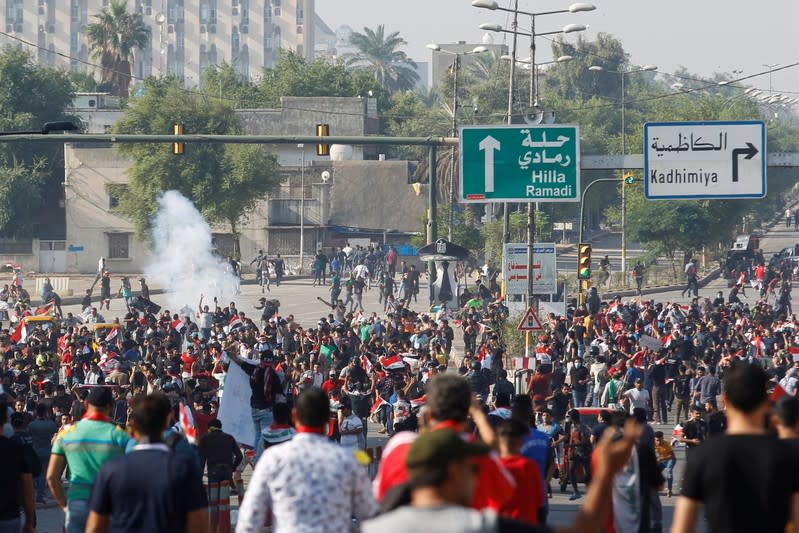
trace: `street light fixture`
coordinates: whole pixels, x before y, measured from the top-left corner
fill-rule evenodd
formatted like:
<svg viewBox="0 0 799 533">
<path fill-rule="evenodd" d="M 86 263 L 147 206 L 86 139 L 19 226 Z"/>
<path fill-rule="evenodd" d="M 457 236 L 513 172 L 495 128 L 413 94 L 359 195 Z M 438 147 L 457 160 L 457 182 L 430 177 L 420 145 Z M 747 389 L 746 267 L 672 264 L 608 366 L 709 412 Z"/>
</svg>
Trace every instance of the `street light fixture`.
<svg viewBox="0 0 799 533">
<path fill-rule="evenodd" d="M 530 86 L 528 114 L 528 122 L 535 124 L 555 122 L 554 112 L 541 109 L 538 105 L 537 68 L 535 57 L 536 48 L 535 39 L 536 35 L 549 35 L 570 33 L 587 30 L 587 26 L 579 24 L 568 24 L 558 31 L 536 33 L 535 20 L 537 16 L 561 13 L 574 13 L 596 10 L 593 4 L 581 2 L 571 4 L 567 9 L 535 13 L 519 11 L 518 0 L 514 0 L 513 9 L 500 7 L 495 0 L 473 0 L 472 5 L 479 8 L 507 11 L 513 13 L 511 29 L 507 30 L 496 24 L 481 24 L 480 28 L 489 31 L 508 33 L 513 34 L 510 64 L 510 76 L 508 96 L 508 124 L 512 124 L 514 75 L 516 62 L 516 49 L 517 37 L 521 35 L 530 37 Z M 527 207 L 527 252 L 527 288 L 526 295 L 527 305 L 537 311 L 537 302 L 533 292 L 533 254 L 535 227 L 535 212 L 538 204 L 530 202 Z M 508 243 L 510 237 L 509 228 L 510 224 L 508 206 L 505 202 L 503 217 L 503 243 Z M 518 32 L 518 14 L 530 16 L 530 33 Z M 530 357 L 532 348 L 528 331 L 525 338 L 525 356 Z M 572 57 L 563 56 L 552 62 L 569 61 Z"/>
<path fill-rule="evenodd" d="M 588 70 L 596 72 L 601 71 L 619 75 L 621 83 L 621 118 L 622 140 L 622 166 L 624 167 L 624 159 L 626 155 L 626 133 L 625 110 L 625 76 L 629 74 L 643 72 L 657 71 L 658 66 L 651 64 L 646 64 L 638 68 L 626 70 L 610 70 L 598 65 L 588 66 Z M 622 179 L 621 210 L 622 241 L 621 244 L 621 266 L 622 280 L 626 285 L 626 244 L 626 181 Z M 680 83 L 676 83 L 671 86 L 679 91 L 684 86 Z M 626 175 L 626 169 L 622 167 L 622 176 Z"/>
<path fill-rule="evenodd" d="M 571 4 L 566 9 L 551 11 L 534 13 L 522 11 L 515 9 L 506 8 L 499 6 L 495 0 L 473 0 L 471 6 L 481 8 L 492 10 L 497 10 L 532 16 L 544 15 L 562 13 L 574 13 L 592 11 L 596 9 L 596 6 L 592 4 L 580 2 Z"/>
<path fill-rule="evenodd" d="M 560 30 L 536 33 L 530 33 L 504 29 L 503 27 L 498 24 L 490 23 L 484 23 L 479 26 L 480 29 L 488 31 L 507 33 L 531 37 L 539 36 L 552 35 L 563 33 L 572 33 L 580 31 L 584 31 L 588 28 L 586 25 L 578 24 L 569 24 L 565 26 Z"/>
<path fill-rule="evenodd" d="M 430 43 L 425 46 L 432 51 L 452 56 L 455 58 L 453 65 L 453 96 L 452 111 L 451 134 L 455 138 L 458 134 L 457 124 L 458 96 L 458 77 L 461 66 L 461 56 L 481 54 L 488 51 L 487 47 L 482 45 L 474 47 L 471 51 L 457 52 L 444 49 L 437 43 Z M 455 159 L 455 146 L 450 147 L 450 170 L 449 191 L 448 240 L 452 240 L 452 235 L 454 224 L 455 190 L 455 177 L 454 173 Z"/>
</svg>

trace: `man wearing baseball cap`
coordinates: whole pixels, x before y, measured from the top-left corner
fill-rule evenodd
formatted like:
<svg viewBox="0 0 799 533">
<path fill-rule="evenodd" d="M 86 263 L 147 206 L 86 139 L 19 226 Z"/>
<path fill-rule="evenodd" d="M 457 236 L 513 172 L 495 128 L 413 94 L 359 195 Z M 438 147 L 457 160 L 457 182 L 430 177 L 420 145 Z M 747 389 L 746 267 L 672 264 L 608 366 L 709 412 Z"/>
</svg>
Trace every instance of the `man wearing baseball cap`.
<svg viewBox="0 0 799 533">
<path fill-rule="evenodd" d="M 478 510 L 470 508 L 479 472 L 479 459 L 489 454 L 490 448 L 479 441 L 467 442 L 452 428 L 441 428 L 423 433 L 411 445 L 406 458 L 411 494 L 410 505 L 406 505 L 364 523 L 362 529 L 363 533 L 380 533 L 417 530 L 421 523 L 425 533 L 510 531 L 536 533 L 550 532 L 547 527 L 531 526 L 500 517 L 491 509 Z M 610 507 L 611 484 L 614 476 L 626 463 L 640 431 L 632 419 L 625 424 L 623 435 L 618 439 L 609 437 L 602 440 L 598 448 L 598 467 L 582 508 L 571 525 L 558 531 L 587 533 L 599 530 Z"/>
<path fill-rule="evenodd" d="M 83 419 L 57 435 L 53 445 L 47 471 L 47 483 L 56 500 L 66 515 L 66 533 L 84 532 L 89 512 L 89 497 L 94 480 L 102 465 L 109 460 L 124 455 L 129 436 L 115 425 L 109 417 L 114 401 L 110 387 L 98 386 L 91 389 L 87 398 L 88 410 Z M 66 495 L 61 482 L 61 478 L 67 465 L 70 473 L 70 486 Z"/>
</svg>

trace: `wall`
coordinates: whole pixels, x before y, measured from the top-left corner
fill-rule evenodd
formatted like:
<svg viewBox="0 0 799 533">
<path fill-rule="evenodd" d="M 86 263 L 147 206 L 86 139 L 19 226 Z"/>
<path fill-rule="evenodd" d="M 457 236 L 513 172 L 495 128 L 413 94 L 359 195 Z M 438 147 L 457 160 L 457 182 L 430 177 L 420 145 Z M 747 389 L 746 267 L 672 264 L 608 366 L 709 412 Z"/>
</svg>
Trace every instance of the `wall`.
<svg viewBox="0 0 799 533">
<path fill-rule="evenodd" d="M 406 232 L 418 232 L 421 228 L 420 218 L 425 215 L 427 207 L 426 185 L 422 187 L 421 194 L 417 196 L 408 182 L 410 170 L 408 161 L 339 161 L 333 162 L 332 184 L 330 196 L 330 225 L 343 226 L 382 230 L 396 230 Z"/>
</svg>

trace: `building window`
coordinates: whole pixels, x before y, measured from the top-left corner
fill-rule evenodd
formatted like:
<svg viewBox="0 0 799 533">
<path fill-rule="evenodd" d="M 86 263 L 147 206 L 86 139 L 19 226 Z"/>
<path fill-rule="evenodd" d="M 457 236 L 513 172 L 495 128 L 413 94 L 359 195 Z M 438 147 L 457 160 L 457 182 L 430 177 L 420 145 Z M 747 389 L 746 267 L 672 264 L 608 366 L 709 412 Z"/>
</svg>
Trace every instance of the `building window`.
<svg viewBox="0 0 799 533">
<path fill-rule="evenodd" d="M 231 36 L 231 52 L 235 55 L 239 53 L 240 47 L 240 36 L 235 27 Z"/>
<path fill-rule="evenodd" d="M 301 3 L 298 2 L 297 6 L 296 7 L 296 21 L 297 25 L 300 25 L 304 23 L 304 9 Z"/>
<path fill-rule="evenodd" d="M 107 233 L 109 246 L 108 255 L 108 259 L 130 259 L 129 250 L 130 233 Z"/>
<path fill-rule="evenodd" d="M 127 184 L 106 184 L 106 191 L 108 195 L 109 199 L 108 207 L 109 211 L 112 211 L 118 209 L 121 198 L 127 190 Z"/>
</svg>

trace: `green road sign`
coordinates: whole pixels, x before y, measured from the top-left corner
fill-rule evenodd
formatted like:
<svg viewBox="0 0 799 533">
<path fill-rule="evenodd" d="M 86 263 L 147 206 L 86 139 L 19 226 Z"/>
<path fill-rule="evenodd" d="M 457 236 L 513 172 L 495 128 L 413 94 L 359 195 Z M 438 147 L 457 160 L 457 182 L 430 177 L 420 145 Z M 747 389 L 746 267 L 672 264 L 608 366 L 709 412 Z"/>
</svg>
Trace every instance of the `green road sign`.
<svg viewBox="0 0 799 533">
<path fill-rule="evenodd" d="M 511 126 L 468 126 L 460 128 L 460 203 L 510 202 L 572 202 L 580 200 L 580 169 L 579 128 L 575 125 L 515 125 Z"/>
</svg>

